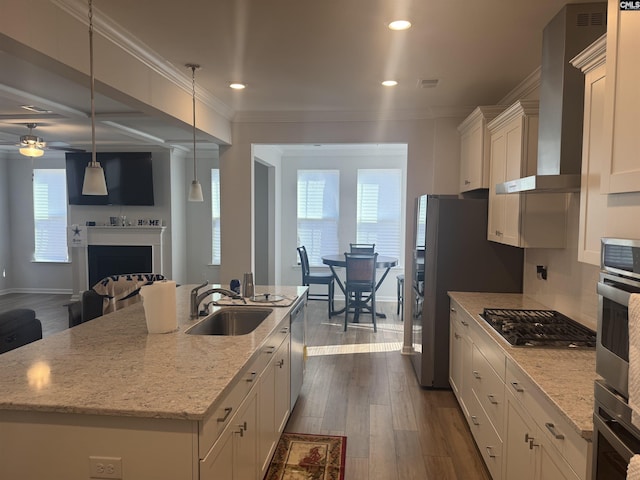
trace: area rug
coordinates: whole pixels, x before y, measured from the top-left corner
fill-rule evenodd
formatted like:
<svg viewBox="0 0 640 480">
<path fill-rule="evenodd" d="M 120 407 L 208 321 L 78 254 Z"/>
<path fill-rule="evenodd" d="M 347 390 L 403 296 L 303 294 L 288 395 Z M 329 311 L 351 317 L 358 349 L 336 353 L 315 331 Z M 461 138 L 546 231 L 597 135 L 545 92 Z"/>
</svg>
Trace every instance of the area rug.
<svg viewBox="0 0 640 480">
<path fill-rule="evenodd" d="M 291 433 L 284 432 L 281 437 L 264 480 L 344 480 L 344 475 L 347 438 L 342 436 L 315 435 Z"/>
</svg>

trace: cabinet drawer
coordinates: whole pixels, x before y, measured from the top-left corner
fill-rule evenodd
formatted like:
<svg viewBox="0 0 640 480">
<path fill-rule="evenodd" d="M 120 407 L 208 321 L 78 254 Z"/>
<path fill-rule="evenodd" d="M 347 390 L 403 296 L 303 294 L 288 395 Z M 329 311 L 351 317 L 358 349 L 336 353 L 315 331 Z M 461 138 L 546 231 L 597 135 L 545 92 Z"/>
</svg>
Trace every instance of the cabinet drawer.
<svg viewBox="0 0 640 480">
<path fill-rule="evenodd" d="M 482 406 L 494 425 L 497 432 L 502 435 L 503 428 L 504 406 L 504 385 L 503 381 L 490 365 L 488 361 L 474 343 L 472 354 L 472 388 Z"/>
<path fill-rule="evenodd" d="M 503 351 L 491 337 L 483 330 L 481 326 L 476 323 L 474 326 L 474 331 L 473 342 L 481 352 L 491 367 L 499 377 L 503 383 L 505 379 L 506 365 L 506 357 Z M 481 318 L 478 322 L 485 322 Z"/>
<path fill-rule="evenodd" d="M 479 450 L 491 474 L 492 480 L 502 480 L 502 461 L 503 443 L 500 437 L 495 430 L 474 392 L 470 392 L 468 397 L 469 421 L 469 425 Z"/>
<path fill-rule="evenodd" d="M 586 478 L 586 473 L 588 469 L 587 461 L 591 444 L 576 431 L 565 417 L 531 380 L 515 365 L 511 362 L 507 362 L 507 387 L 530 414 L 535 421 L 545 440 L 545 443 L 558 452 L 578 475 L 581 478 Z"/>
</svg>

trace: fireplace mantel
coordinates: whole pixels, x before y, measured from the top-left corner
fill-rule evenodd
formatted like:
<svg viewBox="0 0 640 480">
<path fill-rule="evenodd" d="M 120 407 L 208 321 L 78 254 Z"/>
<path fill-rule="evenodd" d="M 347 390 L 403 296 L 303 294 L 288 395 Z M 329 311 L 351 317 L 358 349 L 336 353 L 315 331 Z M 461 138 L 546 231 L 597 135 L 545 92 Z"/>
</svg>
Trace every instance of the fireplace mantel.
<svg viewBox="0 0 640 480">
<path fill-rule="evenodd" d="M 163 257 L 163 237 L 166 227 L 146 226 L 141 227 L 135 226 L 89 226 L 87 230 L 87 245 L 113 245 L 152 246 L 152 254 L 153 273 L 164 274 Z M 88 265 L 87 246 L 72 248 L 73 276 L 73 282 L 74 290 L 72 299 L 78 299 L 81 292 L 90 288 L 88 284 Z"/>
</svg>

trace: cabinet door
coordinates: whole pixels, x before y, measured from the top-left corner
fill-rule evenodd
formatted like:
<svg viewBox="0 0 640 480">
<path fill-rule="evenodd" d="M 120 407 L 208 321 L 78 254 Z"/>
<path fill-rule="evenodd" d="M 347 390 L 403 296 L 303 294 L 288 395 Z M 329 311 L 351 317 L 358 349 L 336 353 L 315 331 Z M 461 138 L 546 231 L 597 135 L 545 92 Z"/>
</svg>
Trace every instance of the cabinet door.
<svg viewBox="0 0 640 480">
<path fill-rule="evenodd" d="M 233 480 L 258 480 L 257 449 L 258 436 L 257 415 L 257 393 L 258 389 L 254 388 L 249 394 L 231 424 L 231 429 L 233 433 Z"/>
<path fill-rule="evenodd" d="M 506 179 L 506 161 L 507 157 L 506 142 L 506 136 L 503 131 L 491 135 L 491 156 L 489 196 L 488 224 L 487 239 L 501 243 L 504 229 L 505 217 L 505 203 L 506 195 L 496 195 L 496 184 L 503 183 Z"/>
<path fill-rule="evenodd" d="M 222 434 L 205 458 L 200 461 L 200 480 L 234 480 L 233 471 L 233 446 L 234 434 L 231 428 L 227 428 Z"/>
<path fill-rule="evenodd" d="M 640 137 L 637 131 L 637 126 L 640 122 L 640 97 L 637 92 L 640 81 L 640 62 L 638 62 L 638 53 L 640 49 L 640 15 L 634 11 L 620 11 L 618 2 L 610 0 L 608 4 L 607 37 L 607 73 L 605 111 L 605 151 L 601 182 L 602 193 L 636 192 L 640 190 L 640 163 L 637 159 L 637 154 L 640 150 Z"/>
<path fill-rule="evenodd" d="M 532 421 L 521 409 L 509 392 L 507 395 L 507 408 L 505 420 L 505 432 L 506 440 L 504 444 L 506 449 L 505 456 L 505 474 L 504 478 L 507 480 L 533 480 L 535 472 L 535 463 L 536 447 L 532 445 L 535 443 L 535 432 L 536 428 Z M 531 437 L 532 441 L 528 442 Z"/>
<path fill-rule="evenodd" d="M 463 352 L 462 347 L 463 337 L 459 332 L 455 321 L 451 318 L 450 323 L 450 338 L 449 361 L 450 368 L 449 381 L 453 391 L 459 401 L 461 396 L 463 368 Z"/>
<path fill-rule="evenodd" d="M 523 133 L 522 122 L 519 120 L 515 120 L 508 125 L 505 129 L 506 172 L 505 177 L 507 181 L 520 178 L 523 174 L 522 162 L 526 160 L 523 156 Z M 521 198 L 521 194 L 511 194 L 507 195 L 501 195 L 504 197 L 504 222 L 501 229 L 501 242 L 513 246 L 520 246 Z"/>
<path fill-rule="evenodd" d="M 265 473 L 269 465 L 271 454 L 277 440 L 274 439 L 275 411 L 274 403 L 275 393 L 275 371 L 274 367 L 275 361 L 275 356 L 267 367 L 260 380 L 259 387 L 258 422 L 258 434 L 259 438 L 258 443 L 258 457 L 260 461 L 261 470 Z"/>
<path fill-rule="evenodd" d="M 600 193 L 602 164 L 605 157 L 603 133 L 604 125 L 605 79 L 606 68 L 604 63 L 585 74 L 585 93 L 582 161 L 578 248 L 578 261 L 600 266 L 601 239 L 604 235 L 607 209 L 607 196 Z"/>
<path fill-rule="evenodd" d="M 538 448 L 540 457 L 539 462 L 537 480 L 579 480 L 579 478 L 562 458 L 557 458 L 557 454 L 552 453 L 551 447 L 547 446 L 545 442 L 541 442 Z"/>
<path fill-rule="evenodd" d="M 478 120 L 469 131 L 464 133 L 461 138 L 461 162 L 460 185 L 460 191 L 464 192 L 480 188 L 486 188 L 486 175 L 484 171 L 485 165 L 483 146 L 484 124 L 482 120 Z"/>
<path fill-rule="evenodd" d="M 281 346 L 277 352 L 274 365 L 275 375 L 275 393 L 274 398 L 275 420 L 275 425 L 274 437 L 276 443 L 283 430 L 289 417 L 290 411 L 290 343 L 287 339 Z"/>
</svg>

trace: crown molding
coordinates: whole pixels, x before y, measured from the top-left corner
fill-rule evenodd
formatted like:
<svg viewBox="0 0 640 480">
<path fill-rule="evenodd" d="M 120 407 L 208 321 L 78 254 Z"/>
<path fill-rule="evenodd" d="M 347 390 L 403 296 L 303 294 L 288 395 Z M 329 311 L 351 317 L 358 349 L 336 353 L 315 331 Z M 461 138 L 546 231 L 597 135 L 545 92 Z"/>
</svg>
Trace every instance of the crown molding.
<svg viewBox="0 0 640 480">
<path fill-rule="evenodd" d="M 165 79 L 191 95 L 192 95 L 192 81 L 191 76 L 186 74 L 183 68 L 178 69 L 151 48 L 93 6 L 94 14 L 93 22 L 95 31 L 134 58 Z M 196 98 L 229 121 L 234 116 L 234 110 L 209 92 L 196 86 Z M 88 25 L 87 6 L 85 2 L 80 0 L 49 0 L 55 5 L 83 24 Z"/>
<path fill-rule="evenodd" d="M 582 52 L 573 58 L 570 62 L 573 66 L 579 69 L 584 73 L 588 72 L 606 62 L 606 34 L 604 34 Z"/>
<path fill-rule="evenodd" d="M 502 99 L 497 103 L 500 105 L 510 105 L 523 98 L 530 98 L 540 86 L 541 72 L 541 67 L 538 67 L 510 92 Z"/>
</svg>

